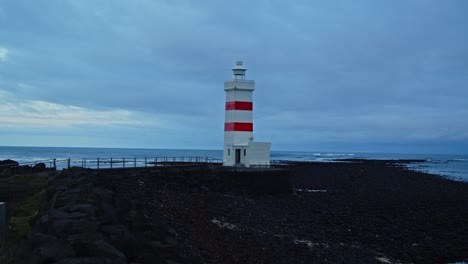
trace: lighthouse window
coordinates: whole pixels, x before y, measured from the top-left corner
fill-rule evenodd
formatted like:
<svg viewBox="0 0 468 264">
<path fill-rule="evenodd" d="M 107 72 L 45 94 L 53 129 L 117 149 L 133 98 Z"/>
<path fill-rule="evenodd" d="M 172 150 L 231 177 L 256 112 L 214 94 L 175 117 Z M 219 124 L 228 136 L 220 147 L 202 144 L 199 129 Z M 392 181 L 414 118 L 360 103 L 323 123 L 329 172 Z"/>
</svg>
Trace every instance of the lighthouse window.
<svg viewBox="0 0 468 264">
<path fill-rule="evenodd" d="M 246 149 L 243 150 L 243 155 L 246 156 Z"/>
</svg>

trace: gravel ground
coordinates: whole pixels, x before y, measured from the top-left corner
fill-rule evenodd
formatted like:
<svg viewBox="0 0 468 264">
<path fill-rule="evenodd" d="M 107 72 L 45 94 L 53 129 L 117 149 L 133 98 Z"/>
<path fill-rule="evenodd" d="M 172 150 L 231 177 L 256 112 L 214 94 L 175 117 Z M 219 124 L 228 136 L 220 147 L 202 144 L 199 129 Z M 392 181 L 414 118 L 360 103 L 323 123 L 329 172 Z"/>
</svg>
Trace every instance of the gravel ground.
<svg viewBox="0 0 468 264">
<path fill-rule="evenodd" d="M 291 173 L 295 192 L 290 195 L 254 195 L 240 191 L 217 191 L 222 189 L 216 181 L 187 179 L 183 177 L 146 177 L 144 185 L 152 190 L 146 206 L 152 223 L 169 231 L 178 242 L 179 249 L 194 262 L 221 263 L 441 263 L 461 261 L 468 259 L 468 184 L 446 180 L 437 176 L 405 170 L 392 161 L 368 161 L 349 163 L 303 163 L 293 164 Z"/>
<path fill-rule="evenodd" d="M 161 168 L 106 170 L 72 170 L 58 175 L 48 187 L 41 205 L 42 210 L 34 223 L 35 234 L 31 235 L 16 252 L 20 256 L 36 254 L 36 260 L 44 259 L 44 253 L 60 250 L 53 242 L 61 238 L 74 247 L 68 255 L 74 258 L 62 263 L 89 263 L 75 259 L 106 253 L 118 258 L 122 263 L 351 263 L 447 263 L 468 260 L 468 183 L 451 181 L 438 176 L 405 170 L 399 164 L 404 161 L 355 161 L 339 163 L 289 163 L 293 191 L 289 194 L 258 194 L 238 186 L 228 186 L 218 170 L 205 166 L 178 168 L 171 167 Z M 96 232 L 66 236 L 44 227 L 64 222 L 69 223 L 86 223 L 95 227 Z M 79 214 L 68 212 L 79 205 L 91 207 L 88 212 Z M 66 218 L 77 217 L 82 220 L 55 220 L 50 214 L 59 212 L 58 217 Z M 80 238 L 90 245 L 100 245 L 101 249 L 83 248 Z M 45 247 L 39 238 L 49 240 L 48 251 L 38 250 Z M 0 183 L 0 190 L 8 191 L 10 187 Z M 119 230 L 124 230 L 119 239 L 115 238 Z M 43 211 L 53 206 L 58 207 L 53 211 Z"/>
</svg>

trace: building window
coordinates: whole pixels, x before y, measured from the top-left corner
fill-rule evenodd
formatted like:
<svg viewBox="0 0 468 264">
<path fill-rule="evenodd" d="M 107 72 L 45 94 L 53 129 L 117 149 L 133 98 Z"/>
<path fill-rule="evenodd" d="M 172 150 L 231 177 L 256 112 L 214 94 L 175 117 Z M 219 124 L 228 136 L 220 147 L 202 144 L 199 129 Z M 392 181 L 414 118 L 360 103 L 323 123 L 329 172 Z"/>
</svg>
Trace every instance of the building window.
<svg viewBox="0 0 468 264">
<path fill-rule="evenodd" d="M 230 149 L 227 150 L 227 155 L 230 156 Z"/>
<path fill-rule="evenodd" d="M 243 150 L 243 155 L 246 156 L 246 149 Z"/>
</svg>

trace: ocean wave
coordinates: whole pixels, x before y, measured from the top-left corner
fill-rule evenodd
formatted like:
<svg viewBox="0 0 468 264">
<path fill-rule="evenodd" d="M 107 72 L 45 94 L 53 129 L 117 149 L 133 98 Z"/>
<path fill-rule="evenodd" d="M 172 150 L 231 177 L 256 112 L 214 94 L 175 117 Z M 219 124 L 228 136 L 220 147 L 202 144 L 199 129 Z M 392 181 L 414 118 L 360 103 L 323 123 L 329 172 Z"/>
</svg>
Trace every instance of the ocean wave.
<svg viewBox="0 0 468 264">
<path fill-rule="evenodd" d="M 329 153 L 325 154 L 325 156 L 353 156 L 356 154 L 350 153 Z"/>
<path fill-rule="evenodd" d="M 454 158 L 456 159 L 444 159 L 438 160 L 426 159 L 427 164 L 428 163 L 437 164 L 441 164 L 458 163 L 467 163 L 468 161 L 468 159 L 458 158 Z"/>
<path fill-rule="evenodd" d="M 437 171 L 441 173 L 445 173 L 456 174 L 464 174 L 463 172 L 452 170 L 435 170 L 433 171 Z"/>
<path fill-rule="evenodd" d="M 458 158 L 454 159 L 450 159 L 447 161 L 456 162 L 468 162 L 468 159 Z"/>
<path fill-rule="evenodd" d="M 316 152 L 312 153 L 284 153 L 272 155 L 273 156 L 282 156 L 286 155 L 290 156 L 294 155 L 307 156 L 313 156 L 318 157 L 325 156 L 329 157 L 342 156 L 355 156 L 355 154 L 353 153 L 327 153 Z"/>
</svg>

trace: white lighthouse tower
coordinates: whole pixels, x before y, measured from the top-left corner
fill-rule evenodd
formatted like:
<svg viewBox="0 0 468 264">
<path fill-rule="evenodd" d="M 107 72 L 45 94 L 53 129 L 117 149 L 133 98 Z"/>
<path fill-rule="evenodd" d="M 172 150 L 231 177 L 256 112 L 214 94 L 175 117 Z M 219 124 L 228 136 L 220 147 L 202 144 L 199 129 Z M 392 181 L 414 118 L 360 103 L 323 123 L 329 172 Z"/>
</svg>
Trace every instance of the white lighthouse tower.
<svg viewBox="0 0 468 264">
<path fill-rule="evenodd" d="M 246 80 L 245 75 L 246 69 L 243 65 L 242 61 L 238 61 L 232 70 L 233 72 L 233 79 L 224 82 L 224 89 L 226 93 L 224 136 L 223 166 L 241 166 L 245 167 L 258 166 L 270 166 L 270 151 L 271 143 L 267 142 L 253 142 L 253 102 L 252 98 L 255 84 L 253 80 Z"/>
</svg>

